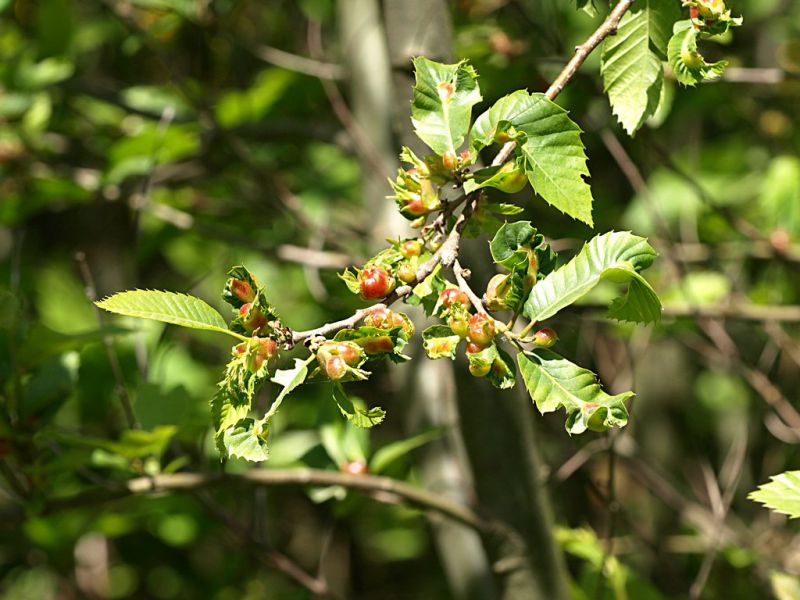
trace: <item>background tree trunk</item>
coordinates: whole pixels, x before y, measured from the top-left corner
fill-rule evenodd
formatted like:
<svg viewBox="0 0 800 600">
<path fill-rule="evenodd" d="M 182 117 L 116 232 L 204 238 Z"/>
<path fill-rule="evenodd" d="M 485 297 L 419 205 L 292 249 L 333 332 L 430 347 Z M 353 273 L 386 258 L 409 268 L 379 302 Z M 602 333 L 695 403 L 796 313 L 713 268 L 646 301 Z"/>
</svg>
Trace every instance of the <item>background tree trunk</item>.
<svg viewBox="0 0 800 600">
<path fill-rule="evenodd" d="M 561 556 L 554 543 L 552 513 L 540 483 L 541 467 L 534 442 L 530 401 L 524 394 L 501 393 L 470 378 L 457 386 L 451 363 L 443 361 L 427 362 L 423 359 L 404 371 L 408 375 L 404 396 L 410 400 L 407 421 L 412 432 L 428 426 L 448 426 L 448 435 L 421 454 L 420 468 L 425 486 L 460 502 L 472 503 L 515 528 L 532 551 L 518 557 L 518 549 L 506 547 L 484 548 L 475 532 L 453 522 L 432 522 L 438 552 L 455 598 L 482 599 L 498 598 L 490 559 L 501 574 L 503 598 L 548 599 L 566 598 L 566 573 Z M 414 135 L 408 114 L 414 80 L 410 59 L 422 55 L 438 61 L 453 61 L 451 12 L 446 2 L 435 0 L 384 0 L 386 47 L 378 41 L 376 32 L 384 30 L 376 20 L 377 4 L 368 0 L 344 0 L 338 5 L 342 41 L 352 74 L 353 106 L 357 121 L 365 130 L 378 132 L 374 139 L 382 154 L 390 145 L 395 153 L 399 145 L 407 145 L 423 156 L 428 151 Z M 369 195 L 374 214 L 386 215 L 385 221 L 397 221 L 386 212 L 397 214 L 385 199 L 385 180 L 379 182 L 365 164 L 365 180 L 374 182 L 375 192 Z M 400 144 L 390 144 L 385 135 L 392 122 Z M 387 46 L 392 77 L 387 76 L 384 53 Z M 383 228 L 376 229 L 375 240 L 383 240 Z M 382 104 L 388 95 L 392 102 Z"/>
</svg>

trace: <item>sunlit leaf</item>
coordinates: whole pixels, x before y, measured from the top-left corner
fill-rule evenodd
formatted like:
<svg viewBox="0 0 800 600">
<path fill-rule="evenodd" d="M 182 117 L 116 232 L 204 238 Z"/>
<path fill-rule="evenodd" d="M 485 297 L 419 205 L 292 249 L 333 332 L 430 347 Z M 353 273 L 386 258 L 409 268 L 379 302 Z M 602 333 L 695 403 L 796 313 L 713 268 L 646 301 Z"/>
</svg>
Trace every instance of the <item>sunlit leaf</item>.
<svg viewBox="0 0 800 600">
<path fill-rule="evenodd" d="M 612 396 L 603 391 L 598 383 L 594 373 L 575 364 L 548 350 L 541 350 L 536 353 L 519 353 L 517 358 L 522 376 L 529 394 L 540 412 L 544 414 L 561 409 L 566 411 L 566 430 L 571 434 L 580 434 L 588 429 L 594 431 L 604 431 L 613 427 L 622 427 L 627 424 L 628 414 L 624 401 L 633 396 L 632 391 Z"/>
<path fill-rule="evenodd" d="M 750 493 L 748 498 L 752 500 L 763 504 L 776 512 L 787 515 L 791 518 L 800 518 L 800 471 L 788 471 L 771 477 L 771 482 L 762 485 L 755 491 Z"/>
<path fill-rule="evenodd" d="M 626 232 L 610 232 L 594 238 L 584 245 L 579 254 L 566 264 L 550 274 L 534 286 L 525 304 L 525 316 L 536 322 L 549 318 L 587 294 L 604 278 L 617 283 L 628 283 L 629 287 L 625 297 L 612 304 L 610 316 L 623 320 L 642 322 L 651 322 L 660 319 L 661 304 L 651 287 L 637 272 L 649 266 L 657 255 L 645 239 Z"/>
<path fill-rule="evenodd" d="M 441 64 L 422 57 L 414 59 L 416 82 L 413 90 L 412 121 L 418 136 L 439 156 L 451 151 L 454 156 L 462 144 L 469 129 L 472 106 L 482 99 L 477 81 L 477 75 L 474 69 L 464 61 L 450 65 Z"/>
<path fill-rule="evenodd" d="M 164 322 L 195 329 L 215 331 L 232 335 L 223 318 L 217 311 L 201 299 L 188 295 L 172 292 L 149 290 L 133 290 L 115 294 L 103 300 L 96 302 L 97 306 L 112 313 Z"/>
</svg>

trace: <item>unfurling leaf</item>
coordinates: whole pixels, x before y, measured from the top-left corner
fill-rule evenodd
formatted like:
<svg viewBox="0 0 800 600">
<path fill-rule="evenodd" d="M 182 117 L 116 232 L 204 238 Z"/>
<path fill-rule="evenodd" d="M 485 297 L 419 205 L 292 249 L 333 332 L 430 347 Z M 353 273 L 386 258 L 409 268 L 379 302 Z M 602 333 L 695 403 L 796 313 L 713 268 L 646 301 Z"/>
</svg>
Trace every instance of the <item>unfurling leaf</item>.
<svg viewBox="0 0 800 600">
<path fill-rule="evenodd" d="M 424 351 L 430 359 L 448 358 L 455 359 L 457 348 L 462 338 L 458 335 L 454 334 L 450 327 L 443 325 L 436 325 L 426 328 L 422 333 Z"/>
<path fill-rule="evenodd" d="M 172 292 L 149 290 L 132 290 L 115 294 L 103 300 L 96 302 L 97 306 L 107 311 L 122 315 L 159 321 L 195 329 L 214 331 L 234 335 L 228 328 L 222 316 L 213 308 L 201 299 L 188 295 Z"/>
<path fill-rule="evenodd" d="M 628 412 L 623 402 L 634 395 L 630 392 L 612 396 L 603 391 L 592 372 L 580 367 L 549 350 L 541 350 L 536 353 L 519 353 L 517 358 L 522 376 L 529 394 L 542 415 L 562 408 L 567 412 L 566 429 L 570 434 L 580 434 L 588 429 L 594 431 L 604 431 L 613 427 L 622 427 L 627 424 Z"/>
<path fill-rule="evenodd" d="M 661 304 L 651 287 L 637 272 L 649 266 L 657 255 L 645 239 L 626 232 L 610 232 L 594 238 L 584 245 L 583 249 L 569 262 L 550 274 L 534 286 L 525 304 L 524 314 L 535 323 L 551 317 L 588 293 L 604 278 L 619 283 L 628 283 L 629 287 L 625 298 L 613 302 L 608 316 L 622 320 L 640 322 L 651 322 L 660 319 Z"/>
<path fill-rule="evenodd" d="M 406 303 L 413 306 L 421 305 L 427 315 L 430 316 L 434 311 L 438 301 L 439 295 L 446 285 L 445 281 L 441 274 L 441 265 L 438 263 L 433 272 L 420 283 L 413 288 L 412 293 L 406 300 Z"/>
<path fill-rule="evenodd" d="M 268 412 L 263 419 L 266 422 L 275 414 L 286 396 L 287 396 L 304 382 L 308 374 L 308 365 L 316 358 L 313 354 L 304 360 L 295 358 L 295 365 L 292 369 L 276 371 L 271 381 L 284 387 L 283 388 L 272 404 Z"/>
<path fill-rule="evenodd" d="M 714 79 L 721 75 L 728 63 L 723 60 L 712 63 L 708 63 L 698 51 L 697 42 L 699 32 L 694 26 L 691 20 L 684 20 L 675 23 L 672 36 L 668 45 L 668 61 L 678 81 L 685 86 L 693 86 L 701 82 Z"/>
</svg>

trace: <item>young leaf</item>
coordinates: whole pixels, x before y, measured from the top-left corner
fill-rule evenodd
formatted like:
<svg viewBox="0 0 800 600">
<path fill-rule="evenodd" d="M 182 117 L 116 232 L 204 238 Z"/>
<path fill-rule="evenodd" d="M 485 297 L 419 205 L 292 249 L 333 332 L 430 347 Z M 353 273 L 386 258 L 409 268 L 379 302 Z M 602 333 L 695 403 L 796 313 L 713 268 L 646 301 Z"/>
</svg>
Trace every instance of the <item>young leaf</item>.
<svg viewBox="0 0 800 600">
<path fill-rule="evenodd" d="M 224 381 L 222 382 L 211 401 L 211 412 L 212 422 L 215 432 L 215 440 L 220 453 L 224 455 L 226 451 L 224 444 L 224 435 L 225 431 L 240 421 L 247 417 L 251 407 L 251 402 L 247 397 L 239 396 L 230 393 Z"/>
<path fill-rule="evenodd" d="M 240 337 L 229 330 L 223 318 L 216 310 L 199 298 L 183 294 L 170 292 L 149 290 L 133 290 L 115 294 L 105 299 L 94 303 L 99 307 L 112 313 L 164 322 L 195 329 L 215 331 L 228 334 L 238 338 Z"/>
<path fill-rule="evenodd" d="M 465 193 L 471 193 L 476 190 L 490 187 L 495 188 L 505 193 L 512 194 L 520 192 L 527 185 L 528 181 L 525 172 L 525 165 L 523 159 L 515 159 L 517 160 L 507 162 L 500 166 L 492 166 L 477 170 L 472 173 L 472 178 L 465 181 L 463 187 Z"/>
<path fill-rule="evenodd" d="M 642 322 L 656 321 L 660 316 L 661 304 L 650 286 L 638 275 L 638 271 L 648 267 L 657 255 L 645 239 L 626 232 L 611 232 L 592 238 L 572 260 L 537 283 L 533 288 L 525 304 L 524 314 L 534 322 L 543 321 L 578 300 L 590 291 L 604 278 L 620 283 L 630 283 L 627 298 L 612 304 L 610 316 L 621 319 Z"/>
<path fill-rule="evenodd" d="M 507 216 L 514 216 L 524 212 L 523 208 L 514 204 L 506 203 L 487 203 L 483 208 L 494 213 Z"/>
<path fill-rule="evenodd" d="M 634 4 L 621 20 L 616 35 L 605 39 L 601 61 L 601 72 L 613 111 L 629 135 L 633 135 L 642 125 L 647 118 L 654 114 L 659 102 L 663 80 L 663 62 L 667 57 L 667 46 L 670 35 L 672 24 L 680 18 L 679 4 L 672 0 L 641 0 Z"/>
<path fill-rule="evenodd" d="M 348 267 L 343 273 L 339 274 L 339 278 L 343 281 L 351 293 L 356 294 L 360 294 L 360 284 L 358 280 L 357 273 L 355 275 Z"/>
<path fill-rule="evenodd" d="M 747 495 L 749 499 L 763 504 L 767 507 L 779 513 L 787 515 L 791 518 L 800 518 L 800 471 L 788 471 L 772 477 L 770 482 L 762 485 L 756 490 Z"/>
<path fill-rule="evenodd" d="M 582 10 L 592 17 L 596 16 L 597 10 L 594 4 L 594 0 L 576 0 L 576 9 Z"/>
<path fill-rule="evenodd" d="M 367 409 L 353 403 L 347 395 L 341 385 L 337 383 L 333 387 L 333 398 L 342 414 L 347 418 L 349 422 L 358 427 L 365 428 L 370 428 L 381 423 L 385 417 L 385 411 L 379 407 L 374 407 Z"/>
<path fill-rule="evenodd" d="M 528 178 L 535 191 L 552 206 L 574 218 L 592 225 L 592 200 L 591 189 L 583 177 L 588 177 L 587 158 L 580 137 L 581 129 L 567 116 L 567 112 L 541 94 L 533 94 L 520 90 L 502 98 L 477 119 L 470 135 L 470 144 L 476 151 L 493 143 L 496 131 L 509 124 L 527 136 L 520 148 L 521 154 L 525 159 Z"/>
<path fill-rule="evenodd" d="M 562 408 L 567 412 L 566 429 L 570 434 L 580 434 L 588 429 L 594 431 L 604 431 L 613 427 L 622 427 L 627 424 L 628 414 L 623 401 L 633 396 L 632 391 L 612 396 L 603 391 L 592 372 L 584 369 L 548 350 L 541 350 L 536 353 L 518 353 L 519 367 L 528 392 L 542 415 Z"/>
<path fill-rule="evenodd" d="M 668 44 L 668 61 L 678 81 L 685 86 L 693 86 L 701 82 L 714 79 L 721 75 L 728 63 L 724 60 L 708 64 L 698 50 L 697 44 L 698 30 L 693 26 L 691 19 L 675 22 L 672 36 Z"/>
<path fill-rule="evenodd" d="M 543 242 L 543 236 L 537 235 L 537 231 L 529 221 L 518 221 L 511 223 L 505 223 L 496 233 L 490 244 L 490 251 L 494 262 L 501 265 L 510 270 L 522 264 L 527 267 L 528 254 L 525 248 L 534 248 Z"/>
<path fill-rule="evenodd" d="M 286 370 L 277 370 L 271 380 L 272 381 L 284 387 L 283 388 L 272 404 L 262 421 L 266 422 L 276 413 L 285 397 L 304 382 L 308 374 L 308 365 L 316 358 L 313 354 L 304 360 L 295 358 L 295 364 L 294 368 Z"/>
<path fill-rule="evenodd" d="M 239 421 L 236 425 L 225 430 L 223 437 L 223 442 L 229 457 L 241 458 L 253 462 L 262 462 L 269 458 L 267 443 L 267 437 L 268 431 L 265 425 L 250 418 Z"/>
<path fill-rule="evenodd" d="M 482 99 L 477 81 L 477 74 L 474 69 L 464 61 L 451 65 L 440 64 L 422 57 L 413 60 L 415 70 L 416 84 L 413 90 L 413 99 L 411 112 L 413 124 L 417 134 L 434 152 L 440 156 L 448 152 L 455 154 L 462 144 L 469 129 L 472 106 Z"/>
<path fill-rule="evenodd" d="M 429 327 L 422 332 L 423 346 L 427 356 L 431 359 L 448 358 L 455 359 L 457 348 L 461 340 L 460 336 L 454 334 L 450 327 L 442 325 L 434 325 Z"/>
</svg>

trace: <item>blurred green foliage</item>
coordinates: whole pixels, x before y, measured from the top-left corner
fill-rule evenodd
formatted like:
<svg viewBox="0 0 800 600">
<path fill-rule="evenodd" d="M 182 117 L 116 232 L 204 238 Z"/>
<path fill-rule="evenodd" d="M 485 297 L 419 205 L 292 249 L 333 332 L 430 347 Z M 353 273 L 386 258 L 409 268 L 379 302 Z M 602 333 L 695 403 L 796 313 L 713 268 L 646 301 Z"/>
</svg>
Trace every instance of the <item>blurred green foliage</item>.
<svg viewBox="0 0 800 600">
<path fill-rule="evenodd" d="M 260 277 L 286 324 L 301 329 L 349 315 L 358 304 L 338 281 L 335 270 L 297 262 L 298 248 L 357 263 L 370 253 L 369 231 L 375 212 L 363 198 L 356 142 L 338 119 L 318 78 L 260 60 L 264 44 L 306 57 L 308 21 L 321 22 L 330 63 L 342 56 L 333 1 L 265 2 L 254 0 L 0 0 L 0 456 L 3 477 L 0 513 L 0 591 L 5 598 L 310 598 L 310 593 L 270 562 L 275 547 L 314 573 L 321 555 L 332 586 L 359 598 L 439 598 L 451 595 L 426 521 L 420 510 L 378 502 L 340 488 L 258 489 L 239 487 L 125 499 L 51 514 L 42 511 L 49 501 L 147 474 L 221 470 L 206 407 L 230 348 L 213 334 L 101 317 L 86 298 L 87 286 L 99 296 L 136 287 L 191 292 L 221 309 L 220 288 L 230 264 L 245 264 Z M 594 317 L 608 290 L 598 287 L 590 303 L 555 319 L 564 352 L 597 370 L 609 389 L 636 389 L 629 428 L 617 438 L 615 558 L 603 560 L 608 462 L 596 439 L 567 438 L 560 418 L 540 418 L 532 408 L 559 525 L 557 537 L 567 553 L 576 598 L 684 598 L 711 552 L 716 556 L 703 598 L 797 598 L 797 530 L 745 498 L 766 477 L 797 466 L 798 423 L 800 266 L 800 1 L 738 0 L 729 5 L 746 20 L 733 39 L 707 49 L 713 59 L 728 58 L 733 68 L 725 80 L 686 91 L 667 78 L 673 102 L 632 140 L 623 135 L 602 93 L 596 52 L 558 100 L 585 131 L 598 231 L 628 229 L 649 237 L 661 254 L 653 277 L 668 310 L 660 327 L 640 328 L 602 323 Z M 485 106 L 514 89 L 542 90 L 599 21 L 569 2 L 550 0 L 463 0 L 452 5 L 456 56 L 470 59 L 480 73 Z M 373 471 L 416 482 L 415 451 L 442 432 L 403 431 L 403 402 L 388 371 L 381 368 L 356 394 L 379 399 L 392 418 L 368 434 L 342 422 L 325 390 L 304 386 L 277 418 L 270 468 L 307 466 L 338 471 L 361 461 Z M 589 229 L 521 196 L 524 215 L 568 252 L 591 234 Z M 129 399 L 143 431 L 128 431 L 121 400 Z M 564 463 L 583 450 L 588 460 L 565 477 Z M 727 319 L 695 318 L 699 308 L 735 314 Z M 624 171 L 626 154 L 643 175 L 641 183 Z M 241 473 L 248 465 L 232 460 L 225 470 Z M 275 385 L 259 400 L 267 407 Z"/>
</svg>

